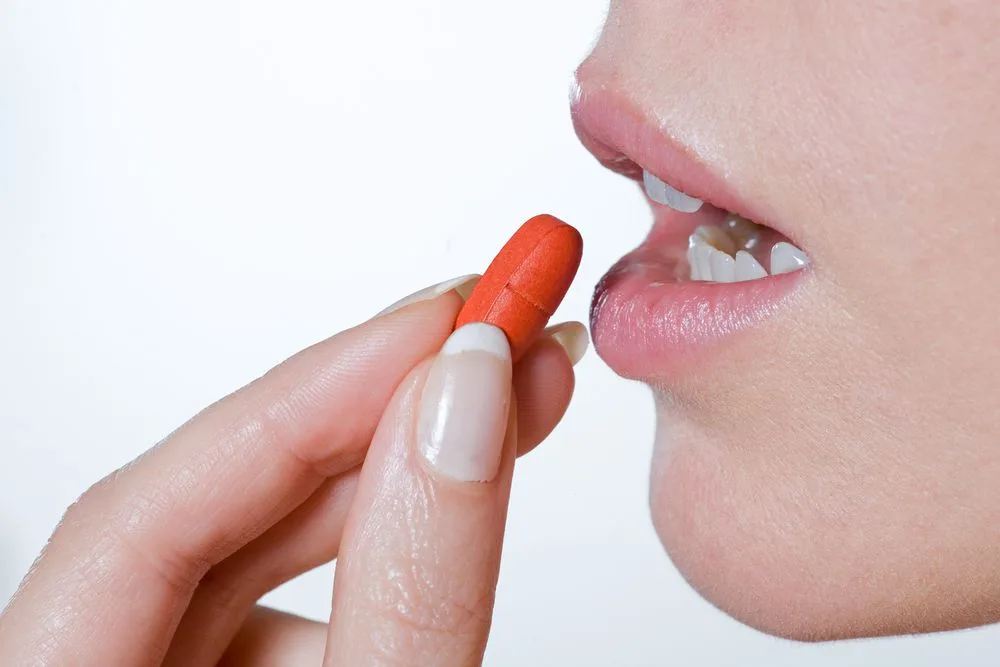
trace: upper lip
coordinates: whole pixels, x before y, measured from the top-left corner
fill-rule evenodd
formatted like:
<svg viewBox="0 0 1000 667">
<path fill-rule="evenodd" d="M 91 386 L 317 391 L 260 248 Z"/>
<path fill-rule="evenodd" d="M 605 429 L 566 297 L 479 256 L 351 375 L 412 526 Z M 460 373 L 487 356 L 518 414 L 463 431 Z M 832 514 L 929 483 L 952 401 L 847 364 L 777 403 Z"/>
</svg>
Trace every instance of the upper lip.
<svg viewBox="0 0 1000 667">
<path fill-rule="evenodd" d="M 579 78 L 570 110 L 574 128 L 582 144 L 607 168 L 641 182 L 643 169 L 675 188 L 710 205 L 772 227 L 788 237 L 787 232 L 763 217 L 760 210 L 717 174 L 718 168 L 705 160 L 690 147 L 678 141 L 667 128 L 655 121 L 651 114 L 636 104 L 625 93 Z"/>
<path fill-rule="evenodd" d="M 637 104 L 615 81 L 616 76 L 592 72 L 577 77 L 577 86 L 571 108 L 574 127 L 582 143 L 608 168 L 640 181 L 644 169 L 676 189 L 708 204 L 693 215 L 659 205 L 653 206 L 655 220 L 652 231 L 641 245 L 615 265 L 598 284 L 592 303 L 591 328 L 596 351 L 619 373 L 627 377 L 668 381 L 686 368 L 702 368 L 698 363 L 688 367 L 695 349 L 757 323 L 800 281 L 802 272 L 737 283 L 713 283 L 679 279 L 675 269 L 685 267 L 686 236 L 699 224 L 716 224 L 724 210 L 771 227 L 791 241 L 792 237 L 762 214 L 769 202 L 745 197 L 734 184 L 741 174 L 720 159 L 711 147 L 711 137 L 701 132 L 696 147 L 713 152 L 701 154 L 678 138 L 706 128 L 670 127 L 657 121 L 654 109 Z M 732 181 L 722 178 L 720 173 L 732 174 Z M 709 153 L 716 162 L 704 159 Z"/>
</svg>

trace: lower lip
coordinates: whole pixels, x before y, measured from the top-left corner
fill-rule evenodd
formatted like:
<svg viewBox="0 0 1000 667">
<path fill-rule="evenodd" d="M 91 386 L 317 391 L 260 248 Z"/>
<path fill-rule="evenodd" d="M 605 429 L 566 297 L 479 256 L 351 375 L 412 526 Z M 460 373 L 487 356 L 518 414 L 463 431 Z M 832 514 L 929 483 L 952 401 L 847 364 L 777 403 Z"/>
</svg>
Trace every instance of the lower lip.
<svg viewBox="0 0 1000 667">
<path fill-rule="evenodd" d="M 591 310 L 591 327 L 596 351 L 615 372 L 627 378 L 649 380 L 669 374 L 673 375 L 695 365 L 714 347 L 742 330 L 762 324 L 787 299 L 809 269 L 740 283 L 711 283 L 688 281 L 679 275 L 687 266 L 684 256 L 688 237 L 697 225 L 718 223 L 725 213 L 708 207 L 693 215 L 681 214 L 655 205 L 656 221 L 651 232 L 641 246 L 621 259 L 602 279 L 596 289 Z"/>
</svg>

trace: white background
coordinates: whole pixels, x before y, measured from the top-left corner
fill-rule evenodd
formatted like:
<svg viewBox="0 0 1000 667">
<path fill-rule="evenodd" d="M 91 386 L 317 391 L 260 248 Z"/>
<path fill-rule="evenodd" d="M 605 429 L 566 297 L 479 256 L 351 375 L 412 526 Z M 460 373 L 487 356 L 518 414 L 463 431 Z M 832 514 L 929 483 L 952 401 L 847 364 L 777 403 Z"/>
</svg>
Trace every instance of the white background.
<svg viewBox="0 0 1000 667">
<path fill-rule="evenodd" d="M 605 9 L 603 0 L 508 0 L 499 4 L 453 0 L 179 2 L 3 0 L 0 11 L 0 602 L 7 599 L 67 505 L 92 482 L 140 453 L 201 408 L 253 378 L 298 349 L 356 323 L 418 287 L 482 268 L 511 231 L 530 214 L 551 211 L 580 227 L 588 244 L 580 276 L 559 316 L 585 320 L 592 286 L 614 259 L 640 239 L 649 217 L 633 185 L 603 172 L 576 142 L 568 118 L 569 75 L 595 39 Z M 747 665 L 994 664 L 1000 647 L 998 628 L 933 637 L 803 646 L 765 637 L 727 618 L 691 592 L 665 558 L 650 526 L 645 500 L 652 427 L 651 402 L 643 388 L 618 380 L 592 355 L 580 365 L 578 393 L 566 419 L 548 443 L 519 465 L 488 665 Z M 265 601 L 319 620 L 328 615 L 332 567 L 324 567 L 276 591 Z"/>
</svg>

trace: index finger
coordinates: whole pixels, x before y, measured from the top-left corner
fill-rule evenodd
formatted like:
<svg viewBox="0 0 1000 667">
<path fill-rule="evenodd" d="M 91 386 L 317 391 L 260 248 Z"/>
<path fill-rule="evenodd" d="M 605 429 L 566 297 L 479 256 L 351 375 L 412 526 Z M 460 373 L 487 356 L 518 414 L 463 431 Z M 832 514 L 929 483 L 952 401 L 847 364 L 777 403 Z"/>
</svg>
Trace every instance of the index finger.
<svg viewBox="0 0 1000 667">
<path fill-rule="evenodd" d="M 453 289 L 467 282 L 431 288 L 414 296 L 421 302 L 384 315 L 302 351 L 252 383 L 204 411 L 139 459 L 92 487 L 68 512 L 0 623 L 0 662 L 7 664 L 160 664 L 173 632 L 203 573 L 258 535 L 305 500 L 325 480 L 359 464 L 395 387 L 418 362 L 432 354 L 448 336 L 463 298 Z"/>
</svg>

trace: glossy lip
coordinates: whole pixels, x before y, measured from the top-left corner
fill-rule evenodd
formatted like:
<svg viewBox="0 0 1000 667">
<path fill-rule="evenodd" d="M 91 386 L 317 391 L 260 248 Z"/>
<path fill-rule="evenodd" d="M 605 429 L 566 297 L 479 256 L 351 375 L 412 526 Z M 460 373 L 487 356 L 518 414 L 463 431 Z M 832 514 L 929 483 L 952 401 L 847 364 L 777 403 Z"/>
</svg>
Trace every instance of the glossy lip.
<svg viewBox="0 0 1000 667">
<path fill-rule="evenodd" d="M 596 288 L 591 311 L 592 334 L 597 352 L 619 375 L 648 381 L 697 366 L 707 348 L 734 333 L 765 321 L 793 292 L 812 268 L 742 283 L 708 283 L 688 281 L 679 277 L 688 266 L 683 256 L 688 235 L 700 224 L 717 224 L 728 211 L 761 222 L 754 206 L 741 199 L 711 168 L 652 121 L 624 95 L 601 88 L 590 90 L 586 81 L 579 81 L 572 104 L 573 124 L 582 143 L 608 168 L 641 182 L 643 167 L 674 187 L 705 202 L 701 210 L 688 215 L 651 202 L 655 220 L 650 234 L 638 248 L 621 259 L 604 277 Z M 768 226 L 787 237 L 785 231 L 767 221 Z"/>
</svg>

